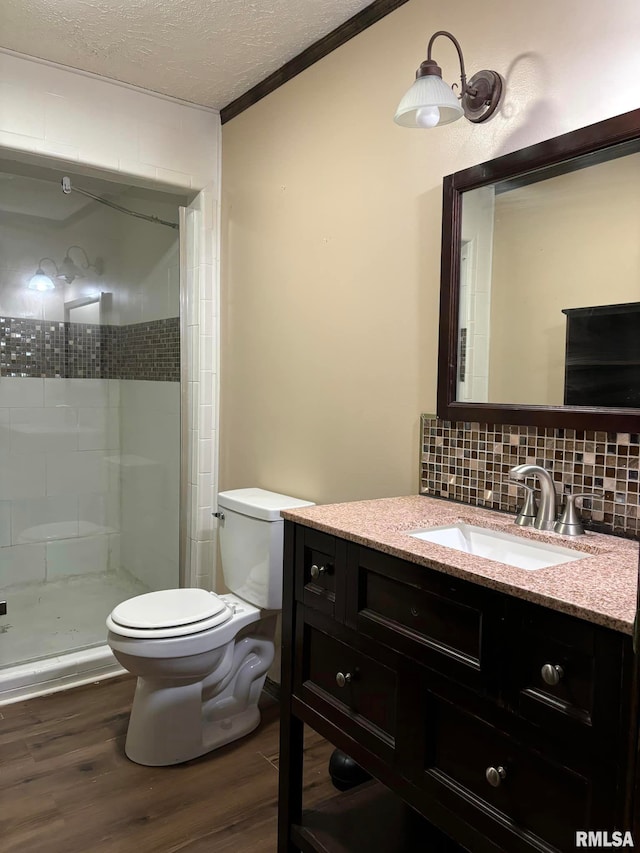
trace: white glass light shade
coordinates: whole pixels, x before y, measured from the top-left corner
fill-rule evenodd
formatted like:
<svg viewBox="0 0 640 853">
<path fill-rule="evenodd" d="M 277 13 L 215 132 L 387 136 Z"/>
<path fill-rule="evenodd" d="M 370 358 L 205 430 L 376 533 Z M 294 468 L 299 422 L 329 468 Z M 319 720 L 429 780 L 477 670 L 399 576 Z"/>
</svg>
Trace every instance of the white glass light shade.
<svg viewBox="0 0 640 853">
<path fill-rule="evenodd" d="M 430 127 L 450 123 L 462 117 L 463 110 L 452 89 L 438 75 L 430 74 L 417 79 L 401 100 L 394 117 L 395 122 L 404 127 Z"/>
<path fill-rule="evenodd" d="M 52 279 L 48 276 L 40 269 L 36 273 L 30 280 L 28 284 L 28 289 L 43 292 L 49 291 L 55 289 L 55 285 Z"/>
</svg>

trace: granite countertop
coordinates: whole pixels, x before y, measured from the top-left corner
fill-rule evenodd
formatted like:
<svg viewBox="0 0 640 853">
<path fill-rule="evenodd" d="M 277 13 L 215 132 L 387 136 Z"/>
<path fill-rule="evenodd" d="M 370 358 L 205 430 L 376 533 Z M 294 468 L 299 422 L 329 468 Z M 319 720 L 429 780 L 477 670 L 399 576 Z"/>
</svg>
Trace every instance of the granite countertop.
<svg viewBox="0 0 640 853">
<path fill-rule="evenodd" d="M 514 526 L 514 516 L 445 500 L 418 495 L 324 505 L 281 511 L 285 518 L 416 563 L 628 634 L 632 634 L 636 609 L 638 577 L 638 542 L 603 534 L 588 532 L 583 536 L 571 537 Z M 451 524 L 458 522 L 473 524 L 539 541 L 560 545 L 587 553 L 587 557 L 564 564 L 532 571 L 518 568 L 408 536 L 407 531 Z"/>
</svg>

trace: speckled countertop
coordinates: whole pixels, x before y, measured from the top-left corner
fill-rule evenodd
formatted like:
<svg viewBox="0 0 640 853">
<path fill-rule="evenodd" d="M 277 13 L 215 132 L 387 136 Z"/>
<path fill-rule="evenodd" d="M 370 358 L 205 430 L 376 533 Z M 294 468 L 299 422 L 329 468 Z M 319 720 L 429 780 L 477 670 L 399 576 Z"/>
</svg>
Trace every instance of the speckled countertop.
<svg viewBox="0 0 640 853">
<path fill-rule="evenodd" d="M 283 517 L 436 570 L 546 606 L 631 635 L 636 611 L 638 576 L 638 542 L 589 531 L 582 537 L 570 537 L 514 526 L 514 516 L 426 496 L 414 495 L 402 497 L 315 506 L 281 512 Z M 514 567 L 409 536 L 408 531 L 451 524 L 463 522 L 585 552 L 590 556 L 564 564 L 532 571 Z"/>
</svg>

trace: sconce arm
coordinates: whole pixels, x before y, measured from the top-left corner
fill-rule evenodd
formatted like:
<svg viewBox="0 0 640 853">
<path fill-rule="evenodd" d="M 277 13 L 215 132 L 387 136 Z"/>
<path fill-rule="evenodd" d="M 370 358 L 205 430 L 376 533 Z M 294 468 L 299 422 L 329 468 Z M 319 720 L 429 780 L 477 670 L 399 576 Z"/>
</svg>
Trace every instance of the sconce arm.
<svg viewBox="0 0 640 853">
<path fill-rule="evenodd" d="M 48 261 L 53 264 L 54 267 L 56 271 L 56 277 L 59 273 L 59 269 L 57 263 L 52 258 L 48 257 L 45 257 L 40 259 L 38 263 L 38 269 L 42 270 L 42 265 L 44 261 Z"/>
<path fill-rule="evenodd" d="M 88 269 L 92 267 L 87 254 L 86 250 L 82 247 L 78 245 L 72 245 L 67 249 L 66 253 L 67 257 L 72 249 L 77 249 L 83 253 L 86 262 L 82 265 L 84 269 Z"/>
<path fill-rule="evenodd" d="M 76 249 L 80 251 L 84 256 L 85 262 L 81 264 L 81 268 L 86 270 L 89 269 L 93 269 L 98 275 L 102 275 L 104 268 L 102 259 L 98 256 L 92 264 L 85 249 L 79 245 L 71 245 L 66 251 L 65 259 L 70 259 L 74 263 L 70 254 L 71 250 Z"/>
<path fill-rule="evenodd" d="M 463 55 L 461 47 L 457 39 L 448 31 L 436 31 L 431 37 L 428 43 L 427 52 L 427 61 L 432 60 L 432 46 L 436 38 L 442 36 L 449 38 L 454 45 L 457 51 L 459 59 L 461 72 L 461 97 L 468 92 L 471 94 L 476 94 L 468 90 Z"/>
</svg>

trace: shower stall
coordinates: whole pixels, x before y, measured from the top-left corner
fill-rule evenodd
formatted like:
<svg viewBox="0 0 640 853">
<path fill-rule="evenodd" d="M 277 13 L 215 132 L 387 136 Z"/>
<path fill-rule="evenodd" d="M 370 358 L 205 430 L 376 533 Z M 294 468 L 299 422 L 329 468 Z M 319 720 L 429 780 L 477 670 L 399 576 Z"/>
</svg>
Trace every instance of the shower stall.
<svg viewBox="0 0 640 853">
<path fill-rule="evenodd" d="M 180 210 L 189 200 L 180 196 L 17 162 L 0 161 L 0 599 L 7 602 L 7 614 L 0 616 L 0 703 L 36 692 L 39 685 L 51 688 L 112 673 L 117 667 L 106 644 L 105 618 L 117 603 L 136 594 L 180 585 L 185 547 L 180 534 L 185 512 L 181 479 L 181 291 Z"/>
</svg>

